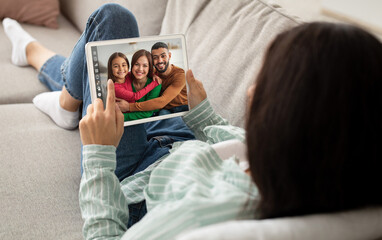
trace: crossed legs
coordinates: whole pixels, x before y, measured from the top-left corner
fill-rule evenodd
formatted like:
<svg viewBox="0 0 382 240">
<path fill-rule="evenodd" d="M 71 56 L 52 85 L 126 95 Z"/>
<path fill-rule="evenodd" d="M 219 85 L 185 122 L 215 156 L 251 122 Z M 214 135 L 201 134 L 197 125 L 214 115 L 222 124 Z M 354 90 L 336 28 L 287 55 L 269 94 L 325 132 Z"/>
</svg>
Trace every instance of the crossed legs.
<svg viewBox="0 0 382 240">
<path fill-rule="evenodd" d="M 22 28 L 17 21 L 7 18 L 3 20 L 4 29 L 6 34 L 11 41 L 12 45 L 12 54 L 11 59 L 12 63 L 18 66 L 26 66 L 30 65 L 39 71 L 46 62 L 51 58 L 56 55 L 56 53 L 48 49 L 38 42 L 30 35 L 25 31 Z M 62 91 L 44 93 L 37 96 L 33 99 L 34 104 L 42 111 L 50 116 L 58 126 L 67 129 L 72 129 L 78 127 L 79 115 L 78 110 L 82 101 L 75 99 L 69 94 L 63 85 Z"/>
</svg>

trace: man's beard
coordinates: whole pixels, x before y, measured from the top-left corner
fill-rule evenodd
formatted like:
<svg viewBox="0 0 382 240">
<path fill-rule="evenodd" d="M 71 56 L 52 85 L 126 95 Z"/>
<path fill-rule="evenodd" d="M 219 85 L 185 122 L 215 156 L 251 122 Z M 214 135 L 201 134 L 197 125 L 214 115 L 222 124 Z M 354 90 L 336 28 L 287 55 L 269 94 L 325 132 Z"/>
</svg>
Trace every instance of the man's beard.
<svg viewBox="0 0 382 240">
<path fill-rule="evenodd" d="M 162 73 L 166 72 L 169 66 L 169 62 L 167 62 L 163 70 L 159 70 L 155 64 L 155 66 L 156 70 L 160 73 Z"/>
</svg>

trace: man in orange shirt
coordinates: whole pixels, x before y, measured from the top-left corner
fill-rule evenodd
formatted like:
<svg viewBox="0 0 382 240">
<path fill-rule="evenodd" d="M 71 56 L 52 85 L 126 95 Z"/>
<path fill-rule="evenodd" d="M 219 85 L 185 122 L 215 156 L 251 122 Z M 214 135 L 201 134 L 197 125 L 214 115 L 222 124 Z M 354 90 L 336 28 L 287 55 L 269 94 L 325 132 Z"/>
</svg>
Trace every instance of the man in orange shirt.
<svg viewBox="0 0 382 240">
<path fill-rule="evenodd" d="M 171 56 L 167 44 L 161 42 L 157 42 L 152 47 L 151 52 L 156 73 L 162 80 L 162 89 L 160 95 L 160 97 L 142 102 L 129 103 L 123 100 L 118 99 L 118 105 L 123 112 L 132 111 L 130 112 L 141 111 L 151 111 L 157 109 L 162 109 L 159 115 L 184 111 L 188 110 L 187 90 L 186 87 L 185 74 L 184 70 L 170 63 Z"/>
</svg>

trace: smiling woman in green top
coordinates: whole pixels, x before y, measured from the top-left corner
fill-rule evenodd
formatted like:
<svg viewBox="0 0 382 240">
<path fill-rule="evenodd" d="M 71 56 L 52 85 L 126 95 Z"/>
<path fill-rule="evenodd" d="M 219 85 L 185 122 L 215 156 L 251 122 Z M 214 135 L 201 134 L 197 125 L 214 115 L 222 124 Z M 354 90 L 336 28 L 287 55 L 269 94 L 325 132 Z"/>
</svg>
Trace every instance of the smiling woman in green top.
<svg viewBox="0 0 382 240">
<path fill-rule="evenodd" d="M 138 51 L 134 54 L 132 58 L 131 73 L 129 73 L 124 84 L 135 93 L 138 92 L 148 86 L 154 79 L 159 77 L 153 75 L 153 67 L 151 53 L 143 49 Z M 124 113 L 124 121 L 136 120 L 149 117 L 158 110 L 151 110 L 153 111 L 131 112 Z M 159 85 L 145 95 L 136 102 L 139 102 L 145 101 L 159 97 L 161 85 Z M 161 82 L 159 78 L 156 82 Z"/>
</svg>

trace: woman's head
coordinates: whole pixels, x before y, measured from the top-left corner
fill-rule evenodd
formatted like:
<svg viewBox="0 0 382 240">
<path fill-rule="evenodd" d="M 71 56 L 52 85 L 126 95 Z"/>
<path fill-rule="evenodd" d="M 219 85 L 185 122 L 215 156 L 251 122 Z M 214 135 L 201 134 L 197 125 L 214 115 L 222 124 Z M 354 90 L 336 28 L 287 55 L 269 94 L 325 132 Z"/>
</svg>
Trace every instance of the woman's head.
<svg viewBox="0 0 382 240">
<path fill-rule="evenodd" d="M 125 77 L 127 74 L 129 70 L 129 62 L 127 58 L 124 54 L 119 52 L 115 52 L 109 57 L 108 64 L 108 79 L 112 79 L 113 82 L 124 82 Z"/>
<path fill-rule="evenodd" d="M 153 67 L 152 58 L 150 52 L 147 51 L 143 49 L 141 49 L 134 54 L 132 58 L 132 69 L 131 67 L 132 76 L 133 80 L 139 80 L 146 79 L 147 77 L 152 79 L 153 75 Z"/>
<path fill-rule="evenodd" d="M 247 132 L 248 154 L 253 179 L 258 186 L 261 196 L 259 211 L 260 217 L 267 218 L 344 210 L 376 204 L 382 204 L 379 173 L 382 166 L 382 155 L 380 150 L 382 129 L 382 44 L 373 36 L 361 29 L 348 25 L 324 23 L 311 23 L 299 26 L 277 36 L 268 49 L 263 66 L 258 76 L 247 122 Z"/>
</svg>

